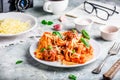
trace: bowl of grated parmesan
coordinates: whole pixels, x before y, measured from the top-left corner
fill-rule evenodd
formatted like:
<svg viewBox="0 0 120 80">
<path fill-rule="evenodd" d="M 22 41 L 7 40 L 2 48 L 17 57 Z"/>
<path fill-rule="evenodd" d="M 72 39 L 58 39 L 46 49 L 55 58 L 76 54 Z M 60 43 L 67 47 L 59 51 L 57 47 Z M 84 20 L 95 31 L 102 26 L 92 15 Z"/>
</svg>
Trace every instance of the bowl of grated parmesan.
<svg viewBox="0 0 120 80">
<path fill-rule="evenodd" d="M 37 25 L 37 19 L 31 15 L 19 12 L 11 12 L 7 13 L 0 13 L 0 35 L 1 37 L 16 36 L 21 35 L 30 31 L 34 29 Z"/>
</svg>

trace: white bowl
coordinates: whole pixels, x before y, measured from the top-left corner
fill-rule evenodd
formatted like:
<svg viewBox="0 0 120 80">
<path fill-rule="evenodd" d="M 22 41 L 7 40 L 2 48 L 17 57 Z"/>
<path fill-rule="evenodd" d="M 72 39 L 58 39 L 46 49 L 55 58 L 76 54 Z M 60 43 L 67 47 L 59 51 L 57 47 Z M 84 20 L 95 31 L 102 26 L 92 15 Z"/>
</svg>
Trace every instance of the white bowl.
<svg viewBox="0 0 120 80">
<path fill-rule="evenodd" d="M 101 37 L 105 40 L 115 40 L 118 36 L 119 28 L 117 26 L 111 25 L 104 25 L 106 26 L 101 26 L 100 29 L 101 33 Z"/>
<path fill-rule="evenodd" d="M 37 19 L 31 15 L 19 12 L 9 12 L 7 13 L 0 13 L 0 20 L 4 19 L 9 18 L 17 19 L 24 22 L 29 21 L 30 23 L 29 22 L 30 26 L 28 27 L 31 27 L 27 30 L 16 34 L 0 34 L 0 37 L 6 37 L 17 36 L 28 32 L 34 29 L 37 25 Z"/>
<path fill-rule="evenodd" d="M 77 18 L 74 20 L 75 26 L 75 27 L 79 32 L 84 29 L 88 31 L 90 31 L 91 27 L 93 23 L 93 21 L 89 18 Z"/>
</svg>

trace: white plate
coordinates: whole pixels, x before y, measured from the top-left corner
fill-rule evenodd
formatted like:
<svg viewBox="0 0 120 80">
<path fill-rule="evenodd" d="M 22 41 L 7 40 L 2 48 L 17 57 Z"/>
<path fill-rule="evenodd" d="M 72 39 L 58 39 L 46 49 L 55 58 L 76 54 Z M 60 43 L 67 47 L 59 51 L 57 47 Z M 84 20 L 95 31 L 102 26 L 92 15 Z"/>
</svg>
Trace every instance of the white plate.
<svg viewBox="0 0 120 80">
<path fill-rule="evenodd" d="M 36 42 L 31 45 L 29 51 L 30 49 L 30 54 L 33 58 L 39 62 L 49 66 L 59 67 L 66 68 L 77 67 L 86 65 L 91 63 L 97 59 L 100 55 L 101 47 L 100 49 L 100 44 L 95 41 L 96 40 L 91 39 L 90 42 L 91 46 L 92 45 L 94 49 L 94 58 L 91 60 L 83 64 L 71 65 L 64 65 L 59 62 L 55 61 L 57 62 L 53 62 L 41 60 L 36 58 L 34 54 L 35 49 L 36 51 L 37 45 L 38 42 Z"/>
<path fill-rule="evenodd" d="M 30 22 L 30 26 L 28 27 L 31 27 L 27 30 L 16 34 L 0 34 L 0 37 L 6 37 L 17 36 L 28 32 L 34 29 L 37 25 L 37 19 L 31 15 L 19 12 L 10 12 L 6 13 L 0 13 L 0 20 L 4 19 L 9 18 L 17 19 L 24 22 L 29 21 Z"/>
</svg>

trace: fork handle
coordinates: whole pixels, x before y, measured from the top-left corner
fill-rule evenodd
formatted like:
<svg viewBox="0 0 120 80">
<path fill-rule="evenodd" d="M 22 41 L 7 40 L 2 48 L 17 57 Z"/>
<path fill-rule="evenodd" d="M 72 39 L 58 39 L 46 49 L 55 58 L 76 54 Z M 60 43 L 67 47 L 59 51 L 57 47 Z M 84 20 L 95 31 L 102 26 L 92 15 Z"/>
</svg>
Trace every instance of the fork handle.
<svg viewBox="0 0 120 80">
<path fill-rule="evenodd" d="M 105 58 L 102 63 L 98 65 L 98 67 L 93 70 L 92 73 L 97 74 L 98 74 L 102 71 L 101 70 L 105 63 L 107 59 L 110 55 L 109 53 Z"/>
<path fill-rule="evenodd" d="M 103 74 L 103 78 L 106 80 L 111 80 L 119 70 L 120 68 L 120 59 L 115 62 L 117 63 L 114 63 L 110 69 L 105 73 Z"/>
</svg>

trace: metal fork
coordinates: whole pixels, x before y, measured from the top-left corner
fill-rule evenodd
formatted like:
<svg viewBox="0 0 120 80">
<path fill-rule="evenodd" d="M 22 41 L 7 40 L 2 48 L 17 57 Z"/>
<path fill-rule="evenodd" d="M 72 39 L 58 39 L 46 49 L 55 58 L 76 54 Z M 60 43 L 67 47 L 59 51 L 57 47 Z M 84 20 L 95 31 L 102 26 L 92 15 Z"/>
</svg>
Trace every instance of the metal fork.
<svg viewBox="0 0 120 80">
<path fill-rule="evenodd" d="M 107 59 L 109 57 L 113 55 L 115 55 L 119 52 L 120 48 L 120 43 L 115 42 L 108 52 L 108 54 L 104 59 L 102 63 L 98 65 L 98 67 L 93 70 L 92 73 L 97 74 L 98 74 L 102 71 L 101 70 Z"/>
</svg>

